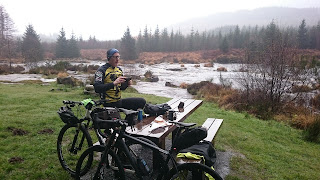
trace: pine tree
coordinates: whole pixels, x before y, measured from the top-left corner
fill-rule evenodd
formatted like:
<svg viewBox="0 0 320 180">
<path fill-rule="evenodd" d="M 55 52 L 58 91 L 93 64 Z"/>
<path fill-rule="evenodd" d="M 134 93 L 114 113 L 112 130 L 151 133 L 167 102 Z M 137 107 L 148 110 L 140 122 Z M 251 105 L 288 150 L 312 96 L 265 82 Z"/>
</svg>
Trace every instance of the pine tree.
<svg viewBox="0 0 320 180">
<path fill-rule="evenodd" d="M 189 45 L 188 49 L 189 51 L 193 51 L 194 49 L 194 30 L 192 26 L 191 32 L 189 38 Z"/>
<path fill-rule="evenodd" d="M 72 33 L 70 40 L 68 42 L 68 57 L 71 58 L 75 58 L 80 57 L 80 50 L 78 44 L 78 43 L 74 34 Z"/>
<path fill-rule="evenodd" d="M 200 50 L 201 48 L 201 38 L 199 33 L 197 29 L 194 35 L 194 50 Z"/>
<path fill-rule="evenodd" d="M 306 24 L 305 19 L 303 19 L 299 27 L 298 34 L 298 42 L 299 48 L 303 49 L 307 49 L 309 45 L 308 43 L 307 32 Z"/>
<path fill-rule="evenodd" d="M 223 53 L 227 53 L 229 50 L 229 44 L 225 35 L 224 37 L 219 47 L 219 48 Z"/>
<path fill-rule="evenodd" d="M 241 47 L 241 43 L 240 30 L 238 25 L 237 25 L 234 31 L 233 38 L 233 48 L 239 48 Z"/>
<path fill-rule="evenodd" d="M 175 51 L 174 40 L 174 33 L 172 28 L 170 35 L 170 52 L 171 52 Z"/>
<path fill-rule="evenodd" d="M 137 40 L 136 46 L 137 48 L 137 53 L 139 53 L 143 51 L 143 45 L 144 45 L 142 34 L 140 29 L 139 34 Z"/>
<path fill-rule="evenodd" d="M 62 28 L 60 32 L 60 36 L 59 34 L 56 44 L 55 54 L 56 58 L 67 58 L 68 56 L 68 41 L 67 41 L 64 29 Z"/>
<path fill-rule="evenodd" d="M 40 42 L 40 38 L 38 34 L 35 31 L 32 25 L 28 25 L 26 29 L 26 32 L 24 33 L 22 45 L 22 54 L 25 59 L 26 64 L 31 67 L 36 67 L 38 62 L 42 60 L 43 60 L 43 54 L 44 54 L 42 46 Z"/>
<path fill-rule="evenodd" d="M 160 47 L 161 45 L 161 50 L 166 52 L 170 51 L 169 47 L 170 49 L 169 42 L 170 42 L 169 35 L 167 29 L 168 28 L 164 28 L 161 33 L 161 39 L 160 43 L 161 41 L 160 45 L 161 43 Z"/>
<path fill-rule="evenodd" d="M 144 42 L 143 45 L 143 51 L 148 52 L 150 47 L 150 40 L 147 25 L 144 30 L 143 38 Z"/>
<path fill-rule="evenodd" d="M 159 51 L 160 47 L 159 48 L 160 44 L 160 33 L 158 25 L 157 26 L 155 31 L 154 34 L 152 41 L 152 51 L 156 51 L 155 52 Z"/>
<path fill-rule="evenodd" d="M 136 50 L 135 43 L 135 39 L 133 39 L 130 33 L 130 30 L 128 26 L 127 29 L 124 35 L 121 39 L 120 48 L 121 46 L 121 57 L 125 60 L 133 60 L 138 58 L 138 56 Z"/>
</svg>

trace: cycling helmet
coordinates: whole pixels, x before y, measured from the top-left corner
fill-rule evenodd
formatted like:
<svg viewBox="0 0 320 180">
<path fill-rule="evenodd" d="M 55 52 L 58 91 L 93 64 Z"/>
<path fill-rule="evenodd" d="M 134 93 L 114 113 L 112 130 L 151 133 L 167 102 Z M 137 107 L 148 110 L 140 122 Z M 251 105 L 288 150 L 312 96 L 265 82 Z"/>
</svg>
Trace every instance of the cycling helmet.
<svg viewBox="0 0 320 180">
<path fill-rule="evenodd" d="M 59 111 L 57 112 L 59 115 L 61 119 L 64 123 L 71 124 L 75 124 L 79 122 L 79 120 L 73 113 L 69 108 L 62 106 L 64 107 L 60 107 Z"/>
</svg>

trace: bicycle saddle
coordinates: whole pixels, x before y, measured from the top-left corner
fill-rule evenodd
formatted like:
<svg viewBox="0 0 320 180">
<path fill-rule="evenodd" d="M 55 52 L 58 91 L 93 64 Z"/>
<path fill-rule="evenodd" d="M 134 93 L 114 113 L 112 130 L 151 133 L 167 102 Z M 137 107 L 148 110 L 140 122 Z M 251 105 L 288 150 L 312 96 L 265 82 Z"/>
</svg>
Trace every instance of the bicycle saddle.
<svg viewBox="0 0 320 180">
<path fill-rule="evenodd" d="M 172 121 L 168 121 L 169 123 L 173 123 L 179 125 L 180 126 L 187 127 L 188 128 L 196 125 L 196 123 L 188 123 L 180 122 Z"/>
<path fill-rule="evenodd" d="M 122 108 L 117 108 L 126 115 L 137 114 L 138 112 L 139 111 L 130 110 Z"/>
</svg>

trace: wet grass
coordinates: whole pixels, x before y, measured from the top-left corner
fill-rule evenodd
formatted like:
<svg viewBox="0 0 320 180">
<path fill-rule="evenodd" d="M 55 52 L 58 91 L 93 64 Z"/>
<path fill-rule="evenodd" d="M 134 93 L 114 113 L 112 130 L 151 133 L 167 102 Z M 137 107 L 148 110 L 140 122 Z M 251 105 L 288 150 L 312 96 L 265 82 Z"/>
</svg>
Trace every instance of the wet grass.
<svg viewBox="0 0 320 180">
<path fill-rule="evenodd" d="M 98 99 L 88 95 L 83 95 L 83 88 L 71 88 L 54 84 L 49 85 L 33 84 L 0 84 L 0 113 L 1 117 L 0 136 L 0 179 L 72 179 L 62 168 L 59 163 L 56 151 L 56 139 L 61 128 L 64 124 L 59 118 L 56 112 L 62 104 L 62 100 L 74 100 L 78 101 L 88 98 Z M 186 121 L 189 122 L 196 122 L 199 126 L 208 118 L 218 118 L 225 119 L 215 139 L 215 147 L 220 150 L 225 151 L 230 151 L 234 154 L 231 160 L 231 172 L 226 179 L 318 179 L 320 176 L 320 145 L 304 141 L 302 135 L 302 131 L 294 129 L 284 124 L 273 121 L 263 121 L 252 117 L 245 113 L 239 113 L 220 109 L 213 103 L 204 102 L 202 106 L 193 113 Z M 123 94 L 124 97 L 144 97 L 148 102 L 155 103 L 160 103 L 168 101 L 168 98 L 164 98 L 150 95 L 138 94 L 132 89 Z M 13 133 L 16 129 L 22 130 L 21 136 Z M 52 89 L 64 89 L 61 91 L 52 91 Z"/>
</svg>

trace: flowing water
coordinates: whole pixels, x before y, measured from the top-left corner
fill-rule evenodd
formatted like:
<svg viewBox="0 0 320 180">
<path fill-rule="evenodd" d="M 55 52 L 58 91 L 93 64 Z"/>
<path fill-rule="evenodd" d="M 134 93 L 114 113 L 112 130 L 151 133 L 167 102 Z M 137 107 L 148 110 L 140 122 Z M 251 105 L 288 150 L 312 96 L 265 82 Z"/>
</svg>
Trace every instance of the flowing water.
<svg viewBox="0 0 320 180">
<path fill-rule="evenodd" d="M 238 85 L 235 80 L 239 65 L 235 64 L 219 64 L 215 63 L 212 67 L 204 67 L 204 64 L 200 64 L 200 66 L 193 64 L 186 64 L 182 65 L 178 64 L 160 63 L 162 64 L 149 65 L 133 64 L 120 66 L 123 70 L 125 75 L 132 75 L 139 76 L 143 78 L 145 73 L 148 71 L 151 71 L 153 75 L 159 78 L 159 82 L 153 82 L 137 81 L 137 84 L 132 86 L 139 91 L 138 92 L 146 94 L 150 94 L 172 98 L 178 97 L 183 98 L 192 98 L 192 95 L 189 94 L 186 89 L 178 88 L 182 83 L 190 84 L 199 82 L 204 81 L 210 81 L 219 84 L 221 76 L 225 80 L 232 83 L 233 87 Z M 40 80 L 44 82 L 52 82 L 57 80 L 55 79 L 44 79 L 42 75 L 36 74 L 10 74 L 8 75 L 0 75 L 0 81 L 17 82 L 24 80 Z M 77 73 L 78 72 L 69 72 L 70 75 L 78 79 L 86 80 L 90 75 Z M 87 63 L 70 63 L 76 65 L 82 64 L 83 65 L 102 65 L 106 62 L 100 61 L 90 61 Z M 224 67 L 229 71 L 225 72 L 220 72 L 216 69 L 220 67 Z M 168 82 L 178 87 L 169 87 L 164 85 Z"/>
<path fill-rule="evenodd" d="M 159 80 L 158 82 L 150 82 L 138 81 L 136 85 L 133 85 L 139 92 L 147 94 L 152 94 L 167 97 L 173 98 L 174 97 L 189 98 L 193 97 L 187 91 L 186 89 L 177 88 L 165 86 L 166 82 L 169 82 L 174 85 L 179 87 L 183 83 L 190 84 L 199 82 L 204 81 L 210 81 L 219 84 L 220 82 L 220 77 L 226 80 L 232 82 L 235 86 L 236 82 L 234 80 L 236 76 L 236 70 L 239 70 L 238 65 L 232 64 L 225 65 L 216 64 L 212 67 L 204 67 L 204 64 L 200 64 L 200 67 L 196 67 L 195 64 L 186 64 L 182 68 L 180 64 L 176 64 L 160 63 L 162 64 L 150 65 L 144 65 L 141 67 L 137 64 L 129 66 L 124 66 L 123 69 L 126 74 L 132 74 L 136 75 L 143 76 L 146 71 L 151 71 L 153 75 L 158 76 Z M 225 72 L 220 72 L 216 69 L 220 67 L 224 67 L 229 71 Z"/>
</svg>

